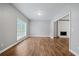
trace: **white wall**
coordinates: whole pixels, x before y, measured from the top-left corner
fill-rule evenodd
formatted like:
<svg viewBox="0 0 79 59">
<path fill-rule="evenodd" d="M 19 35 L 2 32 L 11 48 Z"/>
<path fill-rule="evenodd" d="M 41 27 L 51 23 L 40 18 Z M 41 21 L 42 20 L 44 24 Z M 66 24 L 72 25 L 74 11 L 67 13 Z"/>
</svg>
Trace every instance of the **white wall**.
<svg viewBox="0 0 79 59">
<path fill-rule="evenodd" d="M 28 27 L 29 28 L 29 22 L 27 18 L 26 18 L 18 11 L 16 10 L 18 9 L 16 9 L 9 4 L 0 4 L 0 50 L 1 50 L 16 42 L 17 40 L 17 30 L 16 23 L 17 17 L 21 18 L 22 19 L 26 22 L 28 23 Z M 26 34 L 29 34 L 29 29 L 28 30 L 28 33 Z"/>
<path fill-rule="evenodd" d="M 33 20 L 35 21 L 31 21 L 30 26 L 30 35 L 32 36 L 36 36 L 39 37 L 37 36 L 44 37 L 48 37 L 50 34 L 50 21 L 46 21 L 36 20 L 37 21 Z"/>
</svg>

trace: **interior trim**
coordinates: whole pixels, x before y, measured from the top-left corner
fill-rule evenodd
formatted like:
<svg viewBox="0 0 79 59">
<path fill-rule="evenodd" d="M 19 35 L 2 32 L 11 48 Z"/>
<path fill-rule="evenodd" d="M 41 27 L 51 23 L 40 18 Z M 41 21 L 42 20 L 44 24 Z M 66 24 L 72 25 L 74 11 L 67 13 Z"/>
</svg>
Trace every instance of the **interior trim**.
<svg viewBox="0 0 79 59">
<path fill-rule="evenodd" d="M 77 53 L 70 49 L 69 50 L 70 52 L 76 56 L 79 56 Z"/>
<path fill-rule="evenodd" d="M 17 41 L 13 44 L 12 44 L 9 46 L 0 51 L 0 54 L 4 52 L 17 44 L 21 42 L 27 38 L 30 38 L 28 37 L 24 36 L 26 37 L 24 37 Z"/>
</svg>

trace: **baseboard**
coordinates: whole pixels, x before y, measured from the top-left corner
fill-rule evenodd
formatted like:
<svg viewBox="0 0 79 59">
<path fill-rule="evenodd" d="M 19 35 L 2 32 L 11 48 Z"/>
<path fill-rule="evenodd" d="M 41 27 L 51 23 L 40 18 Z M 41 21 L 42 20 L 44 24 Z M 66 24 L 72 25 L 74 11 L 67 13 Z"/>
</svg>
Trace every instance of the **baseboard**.
<svg viewBox="0 0 79 59">
<path fill-rule="evenodd" d="M 51 37 L 49 36 L 28 36 L 31 37 Z"/>
<path fill-rule="evenodd" d="M 70 49 L 69 50 L 70 52 L 76 56 L 79 56 L 77 53 Z"/>
<path fill-rule="evenodd" d="M 17 44 L 28 38 L 29 37 L 25 37 L 21 38 L 21 39 L 17 41 L 13 44 L 0 51 L 0 54 L 4 52 Z"/>
</svg>

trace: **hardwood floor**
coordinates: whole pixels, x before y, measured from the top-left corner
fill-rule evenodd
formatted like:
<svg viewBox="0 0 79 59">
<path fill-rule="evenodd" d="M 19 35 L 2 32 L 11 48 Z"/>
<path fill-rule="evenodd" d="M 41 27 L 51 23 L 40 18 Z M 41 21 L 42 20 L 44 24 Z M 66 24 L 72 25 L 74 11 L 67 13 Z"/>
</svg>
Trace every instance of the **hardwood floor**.
<svg viewBox="0 0 79 59">
<path fill-rule="evenodd" d="M 70 53 L 69 52 L 69 39 L 58 38 L 50 39 L 52 38 L 48 38 L 38 37 L 40 38 L 36 37 L 31 37 L 33 38 L 29 38 L 20 43 L 13 47 L 9 49 L 1 54 L 0 55 L 3 56 L 68 56 L 72 54 Z"/>
</svg>

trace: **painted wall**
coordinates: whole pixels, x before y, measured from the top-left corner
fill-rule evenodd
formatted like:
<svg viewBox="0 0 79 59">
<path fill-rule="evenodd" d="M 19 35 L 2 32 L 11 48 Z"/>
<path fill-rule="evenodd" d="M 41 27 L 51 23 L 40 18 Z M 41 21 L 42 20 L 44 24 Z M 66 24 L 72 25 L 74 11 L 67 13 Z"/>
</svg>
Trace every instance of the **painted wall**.
<svg viewBox="0 0 79 59">
<path fill-rule="evenodd" d="M 30 26 L 30 35 L 32 36 L 36 36 L 39 37 L 37 36 L 44 37 L 48 37 L 50 34 L 50 21 L 46 21 L 36 20 L 37 21 L 33 20 L 35 21 L 31 21 Z"/>
<path fill-rule="evenodd" d="M 71 10 L 71 43 L 70 41 L 71 45 L 71 50 L 75 52 L 76 52 L 77 55 L 79 55 L 79 4 L 70 4 L 70 7 L 69 7 Z"/>
<path fill-rule="evenodd" d="M 26 18 L 15 8 L 9 4 L 0 4 L 0 50 L 1 50 L 16 42 L 17 40 L 17 33 L 16 29 L 17 31 L 16 23 L 17 17 L 21 18 L 22 20 L 28 23 L 28 27 L 29 28 L 29 22 L 27 18 Z M 26 34 L 29 34 L 29 29 L 28 30 L 28 33 Z"/>
<path fill-rule="evenodd" d="M 69 41 L 69 49 L 73 51 L 76 55 L 79 55 L 79 26 L 78 28 L 79 24 L 79 4 L 67 4 L 67 6 L 62 9 L 60 13 L 56 13 L 58 14 L 56 15 L 55 16 L 51 22 L 51 24 L 54 24 L 55 21 L 61 18 L 66 15 L 70 12 L 70 18 L 71 22 L 69 23 L 71 23 L 70 28 L 71 26 L 70 31 L 71 29 L 70 33 L 71 31 L 70 35 L 71 33 L 70 37 L 71 37 Z M 51 31 L 50 35 L 51 34 L 52 34 L 51 37 L 54 35 L 52 33 L 55 31 Z M 51 29 L 55 28 L 53 27 L 55 26 L 51 25 Z"/>
</svg>

